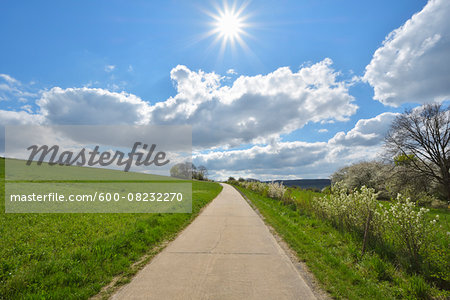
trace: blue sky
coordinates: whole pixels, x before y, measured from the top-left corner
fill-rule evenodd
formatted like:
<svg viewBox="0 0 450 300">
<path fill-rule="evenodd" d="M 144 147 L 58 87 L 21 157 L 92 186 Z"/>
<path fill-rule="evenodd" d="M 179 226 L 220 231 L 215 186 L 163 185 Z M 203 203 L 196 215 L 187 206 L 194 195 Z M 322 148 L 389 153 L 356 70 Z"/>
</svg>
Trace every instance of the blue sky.
<svg viewBox="0 0 450 300">
<path fill-rule="evenodd" d="M 252 176 L 260 178 L 304 178 L 325 177 L 343 164 L 378 156 L 383 131 L 398 111 L 430 101 L 449 100 L 448 72 L 438 66 L 448 61 L 449 25 L 444 16 L 450 6 L 444 1 L 405 0 L 389 1 L 331 1 L 245 1 L 228 2 L 214 1 L 2 1 L 0 5 L 0 74 L 4 75 L 0 84 L 0 125 L 19 123 L 91 123 L 123 123 L 193 124 L 196 161 L 206 165 L 216 179 L 232 175 Z M 226 6 L 244 7 L 241 14 L 246 34 L 241 36 L 246 45 L 226 46 L 221 52 L 221 41 L 214 42 L 218 35 L 205 36 L 215 28 L 213 17 Z M 307 82 L 310 75 L 304 75 L 299 79 L 296 73 L 309 68 L 322 87 L 306 86 L 298 90 L 270 92 L 273 87 L 267 77 L 267 89 L 257 90 L 260 78 L 272 74 L 284 82 L 293 80 L 292 85 Z M 238 126 L 231 126 L 222 132 L 210 123 L 237 122 Z M 251 78 L 254 88 L 238 88 L 239 78 Z M 337 141 L 340 131 L 349 138 L 360 137 L 360 143 Z M 226 92 L 218 90 L 228 86 L 238 94 L 235 99 L 226 100 Z M 275 108 L 286 105 L 300 112 L 297 118 L 288 110 Z M 432 73 L 436 78 L 433 84 L 419 84 Z M 88 119 L 96 117 L 98 106 L 104 106 L 104 118 Z M 108 113 L 118 119 L 117 109 L 127 114 L 117 120 L 108 119 Z M 160 114 L 170 115 L 171 110 L 180 112 L 170 119 L 163 119 Z M 390 43 L 383 45 L 387 35 L 399 28 L 399 32 L 390 37 Z M 266 126 L 261 123 L 274 114 L 279 116 Z M 205 89 L 202 95 L 188 92 L 190 86 L 194 89 Z M 336 114 L 322 112 L 336 105 Z M 241 118 L 227 111 L 245 111 Z M 197 81 L 210 81 L 211 86 L 199 86 Z M 288 66 L 292 74 L 275 71 Z M 407 92 L 409 83 L 412 87 L 410 92 L 422 97 L 412 97 Z M 176 105 L 166 104 L 167 99 L 175 99 Z M 265 107 L 252 108 L 250 104 L 260 103 Z M 205 132 L 204 128 L 210 126 L 216 133 Z M 316 155 L 306 159 L 305 150 Z M 166 103 L 165 108 L 155 107 L 157 103 Z M 313 67 L 325 61 L 323 69 Z M 438 55 L 441 63 L 431 60 Z M 187 107 L 191 113 L 181 113 Z M 190 79 L 183 83 L 186 73 Z M 283 102 L 285 96 L 293 101 Z M 303 107 L 310 108 L 302 115 Z M 305 157 L 293 159 L 289 155 Z M 294 152 L 282 153 L 287 148 Z M 226 117 L 230 120 L 214 121 Z M 378 48 L 380 55 L 374 58 Z"/>
</svg>

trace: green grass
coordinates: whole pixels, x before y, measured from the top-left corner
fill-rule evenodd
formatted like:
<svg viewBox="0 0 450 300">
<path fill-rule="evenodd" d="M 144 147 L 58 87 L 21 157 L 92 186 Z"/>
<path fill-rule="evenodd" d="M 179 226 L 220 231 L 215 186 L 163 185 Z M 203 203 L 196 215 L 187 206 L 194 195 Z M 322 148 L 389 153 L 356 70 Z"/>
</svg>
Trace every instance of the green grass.
<svg viewBox="0 0 450 300">
<path fill-rule="evenodd" d="M 304 261 L 326 291 L 330 293 L 332 297 L 339 299 L 425 299 L 431 295 L 443 298 L 450 295 L 429 286 L 421 277 L 409 275 L 402 271 L 389 261 L 382 259 L 377 253 L 369 251 L 361 258 L 361 242 L 349 233 L 337 230 L 329 224 L 305 212 L 297 211 L 293 205 L 284 205 L 279 201 L 265 197 L 246 189 L 238 187 L 253 203 L 271 226 L 276 230 L 297 254 L 300 260 Z M 304 197 L 311 200 L 314 196 L 314 192 L 293 190 L 294 197 Z"/>
<path fill-rule="evenodd" d="M 218 184 L 207 182 L 192 182 L 193 197 L 192 214 L 26 214 L 4 214 L 4 160 L 0 158 L 0 295 L 0 299 L 86 299 L 96 294 L 116 276 L 127 272 L 131 265 L 156 246 L 173 237 L 193 219 L 205 205 L 211 201 L 223 188 Z"/>
</svg>

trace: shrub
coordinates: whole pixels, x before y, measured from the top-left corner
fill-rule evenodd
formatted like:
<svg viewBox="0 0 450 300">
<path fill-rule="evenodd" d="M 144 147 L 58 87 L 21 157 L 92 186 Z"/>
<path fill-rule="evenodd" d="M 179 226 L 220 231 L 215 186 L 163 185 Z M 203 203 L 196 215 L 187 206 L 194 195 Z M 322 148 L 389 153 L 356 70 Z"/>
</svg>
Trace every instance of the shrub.
<svg viewBox="0 0 450 300">
<path fill-rule="evenodd" d="M 267 184 L 268 189 L 267 193 L 269 197 L 282 200 L 283 197 L 287 189 L 286 188 L 282 183 L 274 182 Z"/>
<path fill-rule="evenodd" d="M 407 256 L 415 269 L 419 267 L 422 261 L 422 256 L 426 256 L 428 248 L 431 243 L 433 233 L 438 229 L 436 225 L 439 218 L 438 214 L 433 220 L 429 221 L 425 215 L 430 211 L 424 207 L 417 209 L 416 205 L 408 198 L 398 194 L 396 201 L 392 204 L 390 208 L 383 211 L 383 219 L 385 227 L 385 239 L 387 239 Z"/>
<path fill-rule="evenodd" d="M 282 200 L 283 200 L 287 189 L 282 183 L 273 182 L 271 183 L 265 183 L 257 181 L 243 181 L 238 183 L 243 187 L 251 190 L 258 193 L 275 199 Z"/>
<path fill-rule="evenodd" d="M 346 186 L 342 183 L 338 183 L 332 186 L 330 195 L 327 197 L 322 197 L 313 202 L 313 208 L 319 216 L 332 222 L 337 227 L 348 229 L 355 230 L 362 234 L 365 230 L 367 225 L 373 228 L 379 228 L 380 217 L 379 208 L 380 205 L 377 201 L 377 193 L 375 193 L 374 189 L 363 186 L 360 190 L 355 189 L 348 193 Z"/>
<path fill-rule="evenodd" d="M 383 205 L 376 200 L 377 196 L 374 190 L 363 186 L 360 190 L 355 189 L 348 193 L 346 187 L 341 183 L 337 183 L 332 187 L 330 195 L 318 198 L 313 202 L 313 211 L 320 217 L 331 222 L 335 227 L 342 228 L 360 235 L 364 234 L 364 241 L 367 233 L 368 239 L 383 245 L 383 249 L 393 249 L 398 261 L 407 269 L 424 274 L 429 278 L 442 282 L 448 281 L 448 274 L 446 260 L 448 253 L 442 247 L 445 243 L 440 244 L 435 242 L 440 239 L 437 236 L 439 218 L 438 214 L 430 220 L 427 214 L 429 210 L 425 208 L 420 208 L 408 198 L 399 194 L 391 205 Z M 362 248 L 364 253 L 365 241 Z"/>
</svg>

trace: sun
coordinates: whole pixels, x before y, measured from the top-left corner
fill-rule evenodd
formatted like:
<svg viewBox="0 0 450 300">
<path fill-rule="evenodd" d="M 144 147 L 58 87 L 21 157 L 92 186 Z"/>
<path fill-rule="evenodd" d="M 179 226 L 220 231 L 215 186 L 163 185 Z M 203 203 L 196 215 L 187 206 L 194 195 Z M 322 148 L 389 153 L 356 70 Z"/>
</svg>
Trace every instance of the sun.
<svg viewBox="0 0 450 300">
<path fill-rule="evenodd" d="M 236 13 L 232 12 L 225 12 L 218 16 L 217 21 L 215 25 L 218 33 L 221 37 L 227 40 L 233 40 L 239 37 L 239 36 L 243 31 L 243 22 Z"/>
<path fill-rule="evenodd" d="M 245 30 L 249 25 L 246 21 L 248 16 L 244 14 L 244 10 L 247 4 L 243 4 L 238 9 L 235 4 L 230 7 L 226 2 L 222 8 L 216 8 L 217 12 L 208 14 L 213 18 L 213 22 L 211 24 L 213 28 L 208 35 L 215 35 L 216 37 L 215 42 L 221 42 L 222 52 L 229 44 L 234 48 L 237 43 L 244 48 L 247 47 L 243 39 L 243 36 L 248 36 L 248 34 Z"/>
</svg>

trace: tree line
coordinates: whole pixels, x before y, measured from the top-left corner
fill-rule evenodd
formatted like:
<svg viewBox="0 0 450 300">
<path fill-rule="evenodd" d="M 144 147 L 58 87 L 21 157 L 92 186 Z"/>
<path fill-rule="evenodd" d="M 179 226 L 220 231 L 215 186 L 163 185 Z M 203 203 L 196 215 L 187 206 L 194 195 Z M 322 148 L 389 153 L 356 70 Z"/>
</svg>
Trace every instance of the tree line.
<svg viewBox="0 0 450 300">
<path fill-rule="evenodd" d="M 177 178 L 184 179 L 185 179 L 208 180 L 207 175 L 208 175 L 208 171 L 206 167 L 201 165 L 197 167 L 192 163 L 190 162 L 185 162 L 183 163 L 179 163 L 174 165 L 170 170 L 170 175 Z"/>
</svg>

